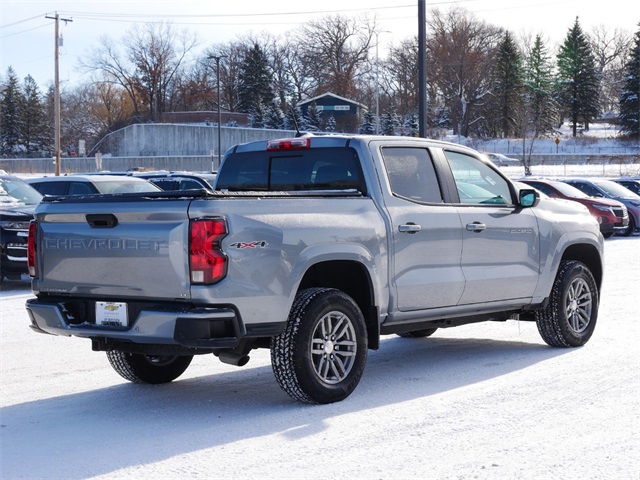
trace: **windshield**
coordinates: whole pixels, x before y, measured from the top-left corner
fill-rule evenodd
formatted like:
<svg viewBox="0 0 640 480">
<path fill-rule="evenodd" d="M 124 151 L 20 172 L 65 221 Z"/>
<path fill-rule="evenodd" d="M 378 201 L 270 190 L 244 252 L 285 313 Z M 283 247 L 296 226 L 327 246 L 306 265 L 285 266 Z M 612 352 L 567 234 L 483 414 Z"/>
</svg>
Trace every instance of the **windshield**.
<svg viewBox="0 0 640 480">
<path fill-rule="evenodd" d="M 7 204 L 7 203 L 14 204 L 36 205 L 42 200 L 42 195 L 29 185 L 20 179 L 8 177 L 0 177 L 0 203 Z"/>
<path fill-rule="evenodd" d="M 571 185 L 560 182 L 551 184 L 561 193 L 566 196 L 576 198 L 589 198 L 589 196 L 582 192 L 582 191 Z"/>
<path fill-rule="evenodd" d="M 624 187 L 612 181 L 606 180 L 595 180 L 594 183 L 600 188 L 613 197 L 629 198 L 640 199 L 640 197 L 631 191 Z"/>
<path fill-rule="evenodd" d="M 105 181 L 96 180 L 94 184 L 100 193 L 106 194 L 123 193 L 143 193 L 160 191 L 161 189 L 152 183 L 147 181 L 132 181 L 121 179 Z"/>
</svg>

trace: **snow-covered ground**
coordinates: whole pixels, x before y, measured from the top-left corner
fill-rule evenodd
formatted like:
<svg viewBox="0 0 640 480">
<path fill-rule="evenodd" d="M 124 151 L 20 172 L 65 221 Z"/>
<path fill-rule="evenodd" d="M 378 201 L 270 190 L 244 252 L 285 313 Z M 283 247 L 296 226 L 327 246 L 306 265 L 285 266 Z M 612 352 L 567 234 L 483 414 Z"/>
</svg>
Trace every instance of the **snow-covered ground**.
<svg viewBox="0 0 640 480">
<path fill-rule="evenodd" d="M 0 479 L 181 479 L 185 478 L 230 479 L 423 479 L 639 479 L 640 471 L 640 326 L 637 303 L 640 296 L 640 236 L 606 240 L 606 274 L 597 329 L 589 344 L 579 349 L 554 349 L 543 343 L 534 324 L 525 322 L 485 323 L 437 331 L 431 339 L 384 338 L 380 350 L 370 352 L 365 374 L 355 393 L 341 403 L 314 407 L 294 402 L 280 390 L 271 372 L 268 351 L 253 351 L 250 363 L 243 369 L 222 364 L 212 356 L 197 357 L 185 374 L 173 384 L 146 387 L 125 382 L 110 368 L 104 353 L 91 352 L 89 340 L 41 335 L 30 331 L 23 303 L 31 296 L 26 280 L 5 283 L 0 294 L 0 363 L 1 385 L 0 436 Z"/>
</svg>

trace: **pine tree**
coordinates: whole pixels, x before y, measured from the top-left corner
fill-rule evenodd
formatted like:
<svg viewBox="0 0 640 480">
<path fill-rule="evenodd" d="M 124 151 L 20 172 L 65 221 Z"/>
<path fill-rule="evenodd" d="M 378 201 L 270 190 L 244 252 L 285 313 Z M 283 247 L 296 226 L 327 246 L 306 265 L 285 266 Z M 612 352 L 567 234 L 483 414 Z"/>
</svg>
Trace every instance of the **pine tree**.
<svg viewBox="0 0 640 480">
<path fill-rule="evenodd" d="M 587 129 L 592 119 L 599 114 L 599 81 L 594 56 L 587 38 L 584 34 L 577 17 L 575 23 L 570 30 L 557 56 L 559 104 L 568 115 L 573 127 L 573 137 L 577 135 L 577 123 L 584 122 Z"/>
<path fill-rule="evenodd" d="M 328 132 L 335 132 L 336 130 L 336 120 L 332 113 L 327 120 L 326 126 L 325 127 L 325 131 Z"/>
<path fill-rule="evenodd" d="M 635 34 L 635 43 L 625 68 L 626 72 L 624 86 L 623 90 L 620 97 L 620 128 L 621 132 L 637 140 L 640 140 L 640 29 Z"/>
<path fill-rule="evenodd" d="M 375 119 L 375 115 L 371 112 L 367 110 L 363 115 L 363 119 L 358 131 L 359 134 L 364 134 L 368 135 L 375 134 L 376 130 Z"/>
<path fill-rule="evenodd" d="M 46 116 L 44 103 L 38 86 L 32 76 L 28 75 L 24 80 L 22 90 L 21 101 L 19 105 L 20 131 L 20 139 L 27 156 L 35 152 L 41 151 L 46 135 L 47 124 L 45 120 Z"/>
<path fill-rule="evenodd" d="M 397 116 L 395 105 L 391 104 L 380 117 L 380 131 L 382 135 L 392 136 L 397 135 L 399 129 L 401 125 L 398 115 Z"/>
<path fill-rule="evenodd" d="M 307 109 L 307 113 L 305 117 L 306 129 L 309 131 L 317 131 L 321 130 L 322 119 L 320 111 L 314 101 Z"/>
<path fill-rule="evenodd" d="M 551 62 L 541 37 L 537 35 L 532 49 L 526 61 L 524 86 L 528 117 L 528 122 L 534 138 L 536 138 L 541 134 L 551 131 L 558 120 L 558 105 L 554 97 L 553 75 Z"/>
<path fill-rule="evenodd" d="M 240 71 L 238 77 L 238 91 L 239 107 L 241 111 L 248 112 L 256 111 L 257 104 L 268 105 L 274 100 L 274 95 L 271 87 L 272 77 L 267 57 L 258 44 L 254 44 L 253 48 L 247 51 Z"/>
<path fill-rule="evenodd" d="M 410 113 L 406 115 L 404 120 L 403 127 L 403 134 L 407 136 L 417 137 L 419 132 L 419 121 L 418 114 L 414 112 L 415 113 Z"/>
<path fill-rule="evenodd" d="M 20 141 L 20 125 L 21 121 L 20 117 L 19 106 L 22 102 L 22 96 L 18 79 L 12 67 L 8 67 L 6 76 L 8 77 L 2 86 L 0 100 L 0 152 L 4 157 L 16 155 Z"/>
<path fill-rule="evenodd" d="M 255 128 L 265 128 L 265 121 L 266 113 L 262 103 L 257 103 L 259 104 L 255 105 L 249 115 L 249 121 L 250 127 Z"/>
<path fill-rule="evenodd" d="M 284 125 L 285 129 L 290 130 L 296 130 L 296 122 L 297 124 L 297 128 L 301 131 L 306 131 L 306 124 L 300 107 L 296 105 L 297 106 L 292 106 L 285 112 Z"/>
<path fill-rule="evenodd" d="M 272 101 L 267 110 L 265 116 L 265 127 L 271 129 L 283 129 L 284 125 L 284 115 L 278 103 Z"/>
<path fill-rule="evenodd" d="M 515 135 L 517 128 L 519 114 L 521 110 L 521 97 L 523 89 L 523 76 L 522 57 L 510 32 L 506 31 L 499 45 L 494 66 L 492 72 L 494 85 L 493 92 L 495 117 L 494 119 L 496 132 L 503 137 L 511 137 Z"/>
</svg>

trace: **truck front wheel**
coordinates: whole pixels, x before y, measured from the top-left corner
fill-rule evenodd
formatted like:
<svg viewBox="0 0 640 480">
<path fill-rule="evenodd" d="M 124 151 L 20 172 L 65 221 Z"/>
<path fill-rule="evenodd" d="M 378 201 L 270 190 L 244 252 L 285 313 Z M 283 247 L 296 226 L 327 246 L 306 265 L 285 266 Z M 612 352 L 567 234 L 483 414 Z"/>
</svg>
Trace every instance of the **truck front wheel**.
<svg viewBox="0 0 640 480">
<path fill-rule="evenodd" d="M 287 326 L 282 334 L 272 338 L 271 345 L 271 361 L 275 377 L 282 389 L 293 398 L 306 403 L 323 404 L 341 401 L 352 393 L 362 377 L 367 357 L 367 336 L 364 318 L 357 304 L 346 294 L 336 289 L 318 288 L 311 288 L 300 291 L 297 295 L 289 315 Z"/>
<path fill-rule="evenodd" d="M 535 316 L 537 327 L 543 339 L 548 345 L 556 347 L 578 347 L 587 343 L 594 331 L 596 323 L 599 300 L 597 286 L 592 274 L 586 265 L 578 261 L 563 261 L 560 266 L 546 307 L 536 311 Z"/>
<path fill-rule="evenodd" d="M 167 383 L 172 381 L 179 377 L 189 366 L 194 356 L 173 356 L 153 355 L 135 354 L 118 351 L 107 351 L 107 357 L 111 365 L 116 372 L 125 379 L 135 383 L 158 384 Z"/>
</svg>

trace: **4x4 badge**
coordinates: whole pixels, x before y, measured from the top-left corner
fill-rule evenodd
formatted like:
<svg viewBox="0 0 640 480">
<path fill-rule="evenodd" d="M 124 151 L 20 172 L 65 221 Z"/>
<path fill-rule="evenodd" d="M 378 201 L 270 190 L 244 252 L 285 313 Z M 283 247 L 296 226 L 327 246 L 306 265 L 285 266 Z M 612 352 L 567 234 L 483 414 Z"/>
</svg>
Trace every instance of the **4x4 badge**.
<svg viewBox="0 0 640 480">
<path fill-rule="evenodd" d="M 254 248 L 263 248 L 267 246 L 269 244 L 265 241 L 255 241 L 253 242 L 235 242 L 230 244 L 230 247 L 237 248 L 237 249 Z"/>
</svg>

